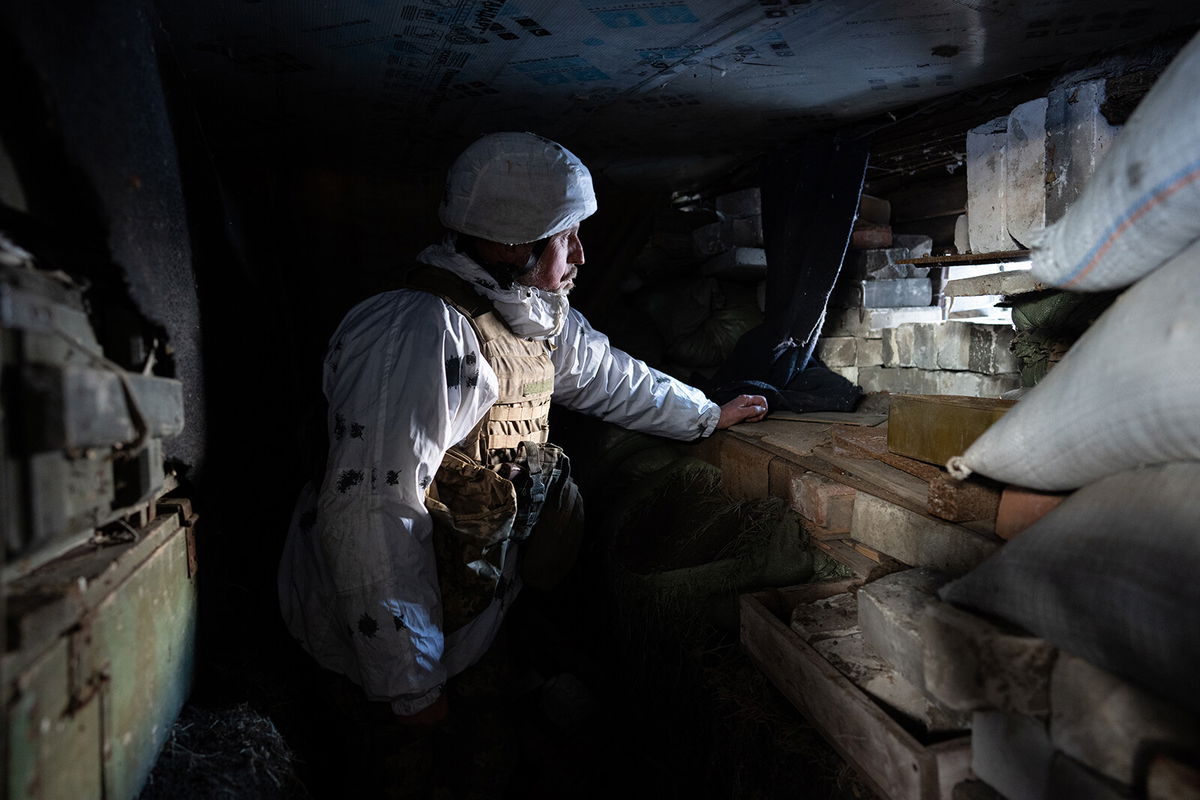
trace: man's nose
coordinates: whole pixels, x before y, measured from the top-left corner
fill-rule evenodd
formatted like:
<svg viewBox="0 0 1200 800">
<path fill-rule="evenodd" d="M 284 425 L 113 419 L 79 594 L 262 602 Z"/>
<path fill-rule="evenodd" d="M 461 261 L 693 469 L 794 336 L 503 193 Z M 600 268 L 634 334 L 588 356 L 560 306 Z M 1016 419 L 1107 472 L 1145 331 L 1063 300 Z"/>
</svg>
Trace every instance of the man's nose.
<svg viewBox="0 0 1200 800">
<path fill-rule="evenodd" d="M 570 241 L 570 246 L 568 254 L 568 262 L 581 267 L 585 262 L 585 257 L 583 248 L 580 240 L 577 236 L 573 236 Z"/>
</svg>

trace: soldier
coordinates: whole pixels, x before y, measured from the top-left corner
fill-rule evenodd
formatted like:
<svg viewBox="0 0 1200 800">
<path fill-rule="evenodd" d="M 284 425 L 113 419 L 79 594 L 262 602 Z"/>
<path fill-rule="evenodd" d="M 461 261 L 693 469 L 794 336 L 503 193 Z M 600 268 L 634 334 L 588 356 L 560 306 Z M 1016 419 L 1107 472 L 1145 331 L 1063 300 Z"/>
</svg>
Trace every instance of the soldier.
<svg viewBox="0 0 1200 800">
<path fill-rule="evenodd" d="M 576 272 L 585 262 L 578 226 L 597 208 L 589 170 L 563 146 L 527 132 L 485 135 L 467 148 L 451 166 L 440 214 L 447 238 L 425 249 L 401 283 L 405 288 L 376 295 L 350 310 L 332 337 L 324 367 L 329 447 L 324 481 L 305 488 L 294 513 L 279 574 L 280 603 L 289 629 L 321 666 L 350 678 L 367 696 L 413 724 L 438 720 L 446 714 L 445 684 L 485 654 L 523 581 L 550 585 L 574 555 L 581 512 L 565 455 L 547 439 L 550 402 L 629 428 L 681 440 L 696 439 L 738 422 L 762 420 L 767 411 L 764 397 L 745 395 L 722 405 L 610 345 L 567 300 Z"/>
</svg>

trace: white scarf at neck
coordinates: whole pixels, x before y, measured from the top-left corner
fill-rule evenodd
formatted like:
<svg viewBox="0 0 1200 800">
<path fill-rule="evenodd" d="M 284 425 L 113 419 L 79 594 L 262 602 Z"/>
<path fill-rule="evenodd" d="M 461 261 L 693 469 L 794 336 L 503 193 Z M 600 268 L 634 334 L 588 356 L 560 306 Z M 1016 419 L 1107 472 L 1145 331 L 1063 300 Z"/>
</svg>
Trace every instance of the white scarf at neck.
<svg viewBox="0 0 1200 800">
<path fill-rule="evenodd" d="M 419 262 L 447 270 L 470 283 L 477 292 L 491 301 L 496 311 L 514 333 L 520 336 L 539 340 L 551 338 L 562 331 L 569 306 L 567 295 L 561 292 L 549 292 L 515 282 L 509 289 L 502 289 L 496 282 L 477 262 L 454 248 L 453 239 L 449 238 L 442 243 L 429 246 L 417 256 Z"/>
</svg>

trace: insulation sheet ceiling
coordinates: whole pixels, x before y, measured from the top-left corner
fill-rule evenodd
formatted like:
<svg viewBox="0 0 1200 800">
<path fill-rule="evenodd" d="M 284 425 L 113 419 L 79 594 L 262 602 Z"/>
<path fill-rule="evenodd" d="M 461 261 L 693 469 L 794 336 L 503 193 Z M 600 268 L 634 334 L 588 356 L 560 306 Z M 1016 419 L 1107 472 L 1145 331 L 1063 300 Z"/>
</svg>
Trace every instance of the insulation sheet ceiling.
<svg viewBox="0 0 1200 800">
<path fill-rule="evenodd" d="M 389 171 L 444 165 L 444 158 L 482 131 L 525 128 L 559 139 L 600 168 L 662 174 L 685 162 L 759 150 L 809 129 L 897 109 L 1192 23 L 1198 16 L 1191 3 L 1090 0 L 757 0 L 736 3 L 707 0 L 349 0 L 323 2 L 159 0 L 160 10 L 176 58 L 200 95 L 206 125 L 218 146 L 251 148 L 293 145 L 326 161 L 358 162 Z"/>
</svg>

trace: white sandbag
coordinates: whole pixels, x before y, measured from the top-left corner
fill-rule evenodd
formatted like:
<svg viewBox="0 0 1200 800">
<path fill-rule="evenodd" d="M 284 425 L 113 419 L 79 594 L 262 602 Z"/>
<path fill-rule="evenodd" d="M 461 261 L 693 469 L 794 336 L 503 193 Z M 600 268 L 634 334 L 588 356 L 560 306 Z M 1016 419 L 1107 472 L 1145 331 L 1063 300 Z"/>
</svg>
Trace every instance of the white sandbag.
<svg viewBox="0 0 1200 800">
<path fill-rule="evenodd" d="M 1163 263 L 1200 236 L 1200 98 L 1200 34 L 1180 52 L 1138 106 L 1075 202 L 1061 219 L 1038 235 L 1031 256 L 1033 277 L 1042 282 L 1073 289 L 1095 291 L 1127 286 Z"/>
<path fill-rule="evenodd" d="M 1200 693 L 1195 690 L 1195 665 L 1200 662 L 1200 629 L 1196 617 L 1200 604 L 1200 506 L 1195 499 L 1200 480 L 1200 462 L 1181 462 L 1119 473 L 1082 488 L 968 574 L 940 589 L 942 599 L 1009 620 L 1063 649 L 1200 714 Z"/>
<path fill-rule="evenodd" d="M 1148 464 L 1200 458 L 1200 245 L 1199 241 L 1122 294 L 1076 342 L 1061 361 L 1007 413 L 974 441 L 964 454 L 950 459 L 946 467 L 960 479 L 975 472 L 1000 481 L 1045 490 L 1071 490 L 1113 473 Z"/>
</svg>

